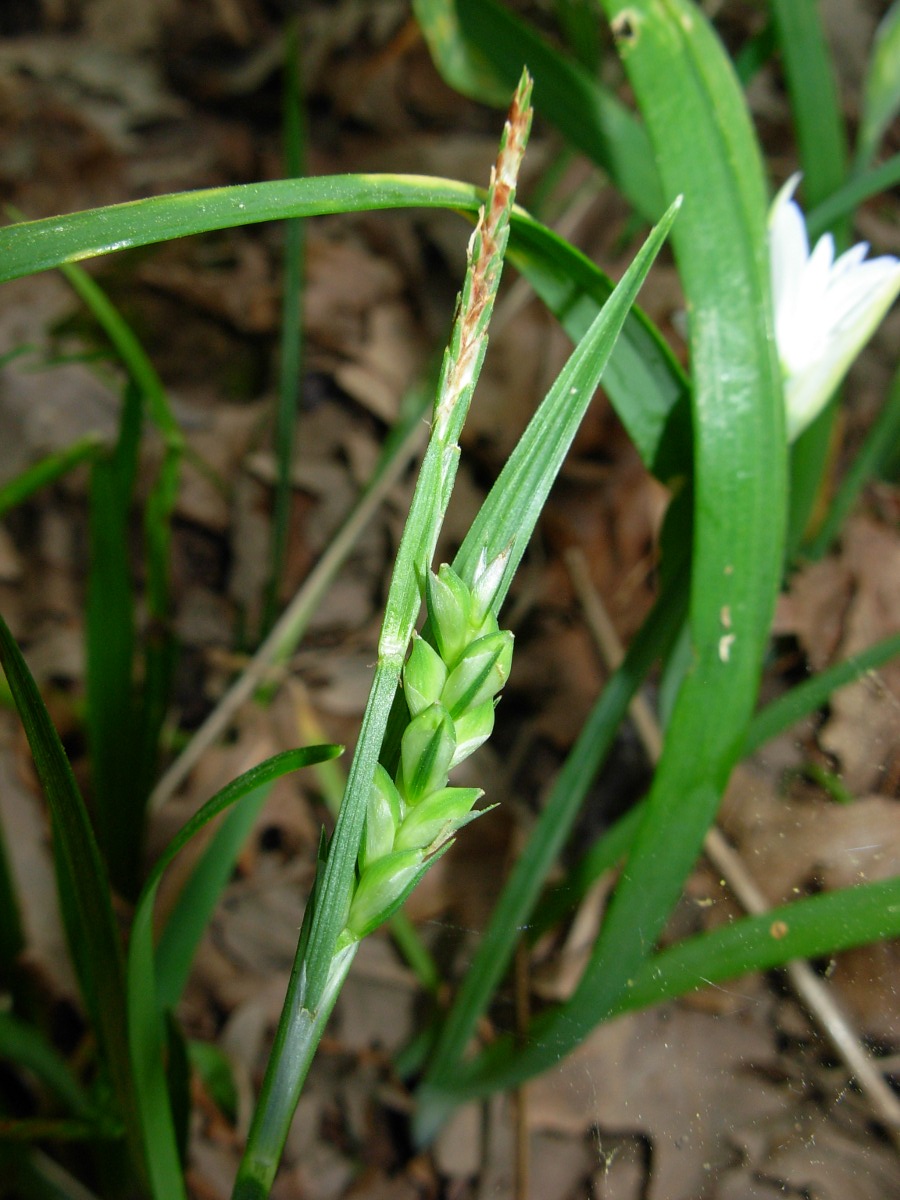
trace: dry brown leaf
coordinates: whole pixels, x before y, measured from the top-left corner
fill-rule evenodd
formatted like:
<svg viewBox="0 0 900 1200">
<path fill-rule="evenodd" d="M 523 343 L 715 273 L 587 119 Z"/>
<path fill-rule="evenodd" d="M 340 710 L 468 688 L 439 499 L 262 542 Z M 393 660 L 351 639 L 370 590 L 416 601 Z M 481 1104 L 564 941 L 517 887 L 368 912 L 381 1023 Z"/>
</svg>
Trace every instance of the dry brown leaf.
<svg viewBox="0 0 900 1200">
<path fill-rule="evenodd" d="M 788 597 L 782 602 L 777 630 L 796 634 L 815 670 L 851 655 L 900 630 L 900 550 L 895 531 L 862 514 L 848 521 L 843 534 L 840 555 L 809 567 L 793 579 Z M 897 759 L 900 727 L 900 662 L 895 660 L 879 669 L 876 682 L 870 677 L 835 692 L 830 702 L 830 717 L 819 734 L 822 747 L 837 758 L 845 784 L 854 795 L 876 790 Z"/>
<path fill-rule="evenodd" d="M 763 1010 L 724 1020 L 669 1005 L 620 1018 L 601 1026 L 560 1066 L 535 1080 L 528 1088 L 528 1116 L 530 1128 L 579 1135 L 597 1125 L 600 1153 L 605 1153 L 604 1136 L 627 1134 L 644 1136 L 652 1148 L 652 1168 L 647 1200 L 693 1200 L 704 1193 L 712 1177 L 728 1165 L 731 1154 L 727 1139 L 731 1130 L 759 1120 L 783 1107 L 786 1098 L 755 1069 L 773 1061 L 773 1049 Z"/>
</svg>

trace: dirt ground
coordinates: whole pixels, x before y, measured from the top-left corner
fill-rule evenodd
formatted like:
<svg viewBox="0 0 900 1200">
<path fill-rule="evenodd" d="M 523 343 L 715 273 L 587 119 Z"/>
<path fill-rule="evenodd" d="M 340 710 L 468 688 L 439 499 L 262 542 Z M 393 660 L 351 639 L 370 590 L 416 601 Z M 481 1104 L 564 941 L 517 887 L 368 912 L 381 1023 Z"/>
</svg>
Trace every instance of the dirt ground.
<svg viewBox="0 0 900 1200">
<path fill-rule="evenodd" d="M 538 1200 L 879 1200 L 900 1195 L 900 1167 L 889 1135 L 781 974 L 748 978 L 603 1026 L 576 1053 L 517 1095 L 463 1110 L 426 1153 L 412 1147 L 408 1121 L 412 1100 L 392 1061 L 416 1030 L 423 1003 L 417 982 L 385 934 L 364 944 L 302 1098 L 274 1195 L 283 1200 L 525 1199 Z M 281 177 L 282 4 L 259 0 L 8 0 L 0 9 L 0 197 L 32 218 L 182 189 Z M 161 375 L 202 469 L 187 464 L 177 510 L 173 566 L 180 656 L 173 717 L 189 732 L 213 709 L 251 644 L 267 574 L 283 230 L 275 224 L 194 238 L 98 261 L 89 268 L 128 318 Z M 668 497 L 646 474 L 603 395 L 596 399 L 546 511 L 512 597 L 517 659 L 492 741 L 479 758 L 479 781 L 498 808 L 427 877 L 408 910 L 451 981 L 463 974 L 502 878 L 608 672 L 595 648 L 571 561 L 576 548 L 622 642 L 633 636 L 654 598 L 657 531 Z M 300 587 L 369 476 L 386 430 L 448 332 L 469 229 L 453 214 L 411 213 L 327 217 L 307 222 L 304 363 L 284 604 Z M 900 871 L 900 667 L 894 664 L 837 695 L 829 707 L 739 770 L 724 805 L 720 826 L 772 903 Z M 189 1185 L 196 1200 L 227 1197 L 287 979 L 326 805 L 313 775 L 278 786 L 242 856 L 200 953 L 180 1015 L 190 1037 L 215 1042 L 230 1057 L 238 1090 L 234 1119 L 196 1082 Z M 503 116 L 458 97 L 438 78 L 404 0 L 313 0 L 302 11 L 302 77 L 307 99 L 308 172 L 413 171 L 485 183 Z M 353 743 L 369 685 L 385 585 L 412 485 L 407 476 L 393 486 L 320 608 L 270 709 L 247 705 L 152 822 L 151 854 L 218 786 L 268 753 L 319 737 Z M 64 278 L 48 273 L 0 289 L 0 479 L 88 432 L 114 433 L 122 376 Z M 80 774 L 85 771 L 72 703 L 82 687 L 87 475 L 78 471 L 13 513 L 0 528 L 0 607 L 51 697 Z M 900 489 L 881 482 L 868 487 L 832 555 L 795 573 L 780 605 L 766 695 L 900 629 Z M 566 337 L 509 272 L 471 421 L 441 557 L 451 556 L 489 485 L 568 353 Z M 74 994 L 54 905 L 46 824 L 12 715 L 0 717 L 0 814 L 15 854 L 34 962 L 60 1005 Z M 897 946 L 879 944 L 817 965 L 861 1038 L 900 1084 Z M 576 159 L 563 171 L 558 218 L 568 237 L 617 278 L 641 242 L 622 200 Z M 895 369 L 900 317 L 896 312 L 850 378 L 836 480 L 865 435 Z M 595 833 L 644 792 L 649 775 L 646 753 L 629 727 L 591 793 L 581 833 Z M 604 902 L 597 892 L 562 938 L 526 964 L 533 1005 L 569 991 Z M 829 0 L 848 117 L 856 119 L 862 66 L 882 4 Z M 750 96 L 775 181 L 797 165 L 783 85 L 775 63 L 754 82 Z M 715 867 L 701 861 L 671 922 L 668 938 L 720 923 L 741 910 Z M 677 277 L 663 254 L 641 301 L 683 357 Z M 863 212 L 859 231 L 882 252 L 900 253 L 897 197 Z M 557 135 L 537 121 L 519 196 L 525 204 L 560 149 Z M 760 5 L 729 0 L 709 6 L 730 45 L 760 27 Z M 833 771 L 855 800 L 839 805 L 819 782 Z M 511 1021 L 508 989 L 492 1019 L 497 1030 Z"/>
</svg>

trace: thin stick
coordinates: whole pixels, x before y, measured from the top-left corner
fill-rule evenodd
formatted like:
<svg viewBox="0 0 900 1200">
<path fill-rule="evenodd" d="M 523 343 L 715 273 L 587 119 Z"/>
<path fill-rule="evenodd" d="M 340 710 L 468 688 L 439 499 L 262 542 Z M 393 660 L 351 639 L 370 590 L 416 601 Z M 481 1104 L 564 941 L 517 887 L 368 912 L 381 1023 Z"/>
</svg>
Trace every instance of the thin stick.
<svg viewBox="0 0 900 1200">
<path fill-rule="evenodd" d="M 784 969 L 793 988 L 865 1094 L 876 1116 L 886 1127 L 896 1145 L 900 1148 L 900 1103 L 873 1058 L 868 1054 L 850 1020 L 840 1007 L 827 983 L 816 975 L 806 961 L 796 960 L 787 964 Z M 612 671 L 619 666 L 624 655 L 623 648 L 602 602 L 591 581 L 586 557 L 579 547 L 570 547 L 565 554 L 566 564 L 587 623 L 606 666 Z M 708 831 L 704 843 L 704 852 L 746 911 L 755 915 L 767 912 L 770 905 L 737 852 L 727 841 L 719 829 L 714 827 Z M 655 765 L 660 757 L 663 739 L 657 720 L 646 700 L 639 693 L 630 704 L 630 714 L 650 760 Z"/>
</svg>

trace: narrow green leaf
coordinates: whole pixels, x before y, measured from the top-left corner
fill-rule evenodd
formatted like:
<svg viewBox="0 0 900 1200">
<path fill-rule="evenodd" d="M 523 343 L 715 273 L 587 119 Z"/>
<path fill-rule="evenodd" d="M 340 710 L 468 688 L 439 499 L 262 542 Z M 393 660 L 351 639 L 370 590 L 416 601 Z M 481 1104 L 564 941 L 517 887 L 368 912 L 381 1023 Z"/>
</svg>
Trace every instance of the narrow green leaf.
<svg viewBox="0 0 900 1200">
<path fill-rule="evenodd" d="M 475 213 L 485 197 L 480 189 L 453 181 L 410 176 L 340 176 L 251 185 L 159 197 L 0 229 L 0 281 L 76 259 L 224 227 L 273 219 L 397 207 L 451 207 Z M 644 319 L 630 316 L 608 372 L 607 385 L 613 402 L 646 462 L 665 480 L 688 472 L 689 464 L 685 433 L 689 431 L 685 380 L 663 340 Z M 574 248 L 520 211 L 512 210 L 511 247 L 521 247 L 520 267 L 577 342 L 612 289 L 609 279 Z M 129 338 L 111 322 L 103 326 L 139 384 L 152 396 L 163 390 L 133 335 Z M 90 299 L 97 286 L 82 272 L 77 276 L 79 292 L 99 319 L 103 307 Z M 166 426 L 168 437 L 175 439 L 175 431 Z"/>
<path fill-rule="evenodd" d="M 143 824 L 142 797 L 135 792 L 133 759 L 137 729 L 133 690 L 135 637 L 131 555 L 130 518 L 141 431 L 141 404 L 136 388 L 127 386 L 118 442 L 112 453 L 94 462 L 91 478 L 88 580 L 86 614 L 86 652 L 87 729 L 91 755 L 91 779 L 97 839 L 114 886 L 126 896 L 137 891 Z"/>
<path fill-rule="evenodd" d="M 603 386 L 645 465 L 662 481 L 676 488 L 692 470 L 692 437 L 689 386 L 687 378 L 661 334 L 635 304 L 627 316 L 603 376 Z M 579 251 L 539 224 L 523 218 L 514 222 L 509 258 L 564 327 L 574 344 L 580 341 L 615 288 L 613 282 Z"/>
<path fill-rule="evenodd" d="M 46 456 L 0 487 L 0 517 L 67 473 L 77 465 L 95 458 L 103 444 L 100 435 L 88 434 L 65 449 Z"/>
<path fill-rule="evenodd" d="M 268 797 L 269 787 L 265 786 L 246 796 L 224 818 L 183 887 L 170 911 L 157 945 L 156 958 L 157 997 L 160 1009 L 174 1009 L 181 998 L 198 946 L 221 896 L 222 891 L 231 877 L 241 850 Z"/>
<path fill-rule="evenodd" d="M 285 222 L 278 392 L 273 437 L 276 468 L 276 483 L 274 491 L 269 576 L 263 606 L 262 634 L 269 632 L 277 613 L 279 592 L 286 558 L 292 498 L 292 474 L 294 451 L 294 436 L 302 377 L 302 312 L 305 242 L 304 226 L 300 219 Z M 306 174 L 305 151 L 304 102 L 300 77 L 299 44 L 299 20 L 294 16 L 285 35 L 284 58 L 285 67 L 282 102 L 285 173 L 288 178 L 299 178 Z"/>
<path fill-rule="evenodd" d="M 581 1039 L 616 1000 L 649 951 L 692 866 L 742 743 L 753 706 L 781 568 L 785 502 L 785 445 L 779 371 L 775 361 L 765 223 L 766 197 L 759 152 L 740 89 L 724 51 L 698 8 L 684 0 L 604 1 L 650 135 L 667 195 L 684 192 L 684 206 L 672 237 L 691 316 L 695 442 L 695 525 L 690 617 L 694 661 L 676 701 L 664 750 L 626 873 L 617 889 L 590 962 L 571 1000 L 520 1044 L 501 1038 L 490 1053 L 459 1069 L 450 1091 L 485 1092 L 514 1084 L 547 1067 Z M 715 704 L 716 722 L 709 721 L 710 704 Z"/>
<path fill-rule="evenodd" d="M 182 447 L 184 439 L 167 399 L 163 385 L 135 334 L 99 285 L 84 270 L 67 264 L 76 259 L 91 256 L 92 252 L 82 253 L 77 251 L 71 254 L 64 253 L 49 265 L 61 267 L 67 281 L 97 320 L 135 385 L 148 404 L 148 415 L 169 443 Z M 129 209 L 129 204 L 90 210 L 70 217 L 23 223 L 0 230 L 0 242 L 8 236 L 20 253 L 30 244 L 43 248 L 59 234 L 74 233 L 75 229 L 99 231 L 112 225 L 123 217 L 122 209 Z M 43 268 L 35 266 L 24 270 L 24 275 Z M 15 277 L 0 273 L 2 279 Z M 142 241 L 135 241 L 128 244 L 148 244 Z M 151 202 L 137 201 L 137 206 Z"/>
<path fill-rule="evenodd" d="M 750 725 L 744 745 L 744 754 L 750 754 L 768 741 L 789 729 L 800 720 L 824 705 L 835 690 L 862 679 L 869 672 L 885 664 L 900 653 L 900 634 L 880 641 L 871 647 L 819 673 L 812 678 L 798 685 L 757 713 Z"/>
<path fill-rule="evenodd" d="M 147 879 L 136 906 L 128 954 L 127 983 L 128 1038 L 137 1088 L 142 1133 L 148 1165 L 152 1193 L 156 1200 L 179 1200 L 187 1195 L 182 1174 L 164 1067 L 165 1034 L 161 1010 L 158 1003 L 152 921 L 155 897 L 164 872 L 183 846 L 213 818 L 233 804 L 269 785 L 283 774 L 336 756 L 343 749 L 333 744 L 292 750 L 277 755 L 238 777 L 214 796 L 182 828 L 156 863 Z"/>
<path fill-rule="evenodd" d="M 743 45 L 734 58 L 734 68 L 742 86 L 746 89 L 761 69 L 768 63 L 776 49 L 776 40 L 774 24 L 770 18 L 763 27 Z"/>
<path fill-rule="evenodd" d="M 895 154 L 880 165 L 853 176 L 845 183 L 810 211 L 807 218 L 807 225 L 811 239 L 816 239 L 851 214 L 861 205 L 870 199 L 897 186 L 900 181 L 900 154 Z"/>
<path fill-rule="evenodd" d="M 489 561 L 509 549 L 509 557 L 504 580 L 491 607 L 497 613 L 554 481 L 611 356 L 619 334 L 644 279 L 678 215 L 680 201 L 676 200 L 650 235 L 610 297 L 579 342 L 509 458 L 467 534 L 452 567 L 470 585 L 482 551 Z"/>
<path fill-rule="evenodd" d="M 0 616 L 0 660 L 14 697 L 33 755 L 38 776 L 50 810 L 55 850 L 64 873 L 59 886 L 66 885 L 70 891 L 81 960 L 90 972 L 89 983 L 96 1008 L 98 1040 L 123 1121 L 135 1169 L 141 1174 L 143 1157 L 135 1095 L 124 1025 L 125 993 L 122 954 L 116 921 L 111 905 L 109 881 L 84 804 L 69 763 L 28 667 L 4 620 Z"/>
<path fill-rule="evenodd" d="M 825 554 L 836 539 L 867 483 L 874 478 L 878 478 L 888 466 L 900 443 L 900 370 L 895 375 L 886 401 L 869 431 L 863 444 L 856 454 L 830 504 L 822 524 L 803 548 L 804 556 L 816 561 Z"/>
<path fill-rule="evenodd" d="M 156 243 L 188 235 L 272 220 L 355 211 L 414 207 L 459 208 L 475 212 L 483 201 L 483 192 L 471 185 L 431 177 L 355 174 L 239 185 L 159 196 L 84 211 L 69 215 L 18 223 L 0 228 L 0 282 L 103 254 Z"/>
<path fill-rule="evenodd" d="M 507 10 L 498 0 L 454 0 L 453 6 L 462 36 L 490 63 L 500 78 L 511 88 L 525 64 L 535 80 L 536 109 L 593 162 L 610 175 L 613 182 L 645 219 L 655 223 L 666 207 L 645 128 L 611 91 L 596 80 L 584 67 L 560 53 L 526 23 Z"/>
<path fill-rule="evenodd" d="M 877 152 L 882 136 L 900 108 L 900 4 L 896 0 L 883 18 L 878 28 L 865 82 L 862 116 L 857 138 L 855 169 L 859 171 L 870 164 Z"/>
<path fill-rule="evenodd" d="M 825 37 L 817 0 L 771 0 L 772 15 L 787 78 L 797 137 L 806 198 L 810 208 L 824 200 L 843 184 L 847 173 L 847 138 L 829 49 Z"/>
<path fill-rule="evenodd" d="M 136 859 L 140 848 L 144 806 L 157 774 L 159 739 L 169 699 L 177 651 L 171 626 L 169 572 L 172 518 L 179 488 L 181 458 L 186 446 L 160 378 L 133 331 L 97 283 L 78 266 L 63 265 L 65 277 L 98 322 L 124 366 L 146 412 L 162 436 L 164 445 L 163 459 L 147 499 L 144 515 L 147 627 L 142 646 L 144 657 L 141 694 L 136 699 L 132 732 L 128 740 L 130 751 L 129 793 L 132 803 L 121 807 L 121 821 L 127 828 L 121 843 L 131 844 L 130 865 L 123 861 L 117 872 L 117 882 L 137 879 Z"/>
<path fill-rule="evenodd" d="M 433 59 L 443 78 L 454 90 L 481 103 L 504 107 L 508 102 L 510 87 L 499 80 L 497 74 L 485 57 L 464 36 L 454 0 L 413 0 L 413 11 Z"/>
<path fill-rule="evenodd" d="M 900 935 L 900 879 L 894 878 L 815 895 L 772 909 L 761 915 L 742 918 L 708 933 L 683 940 L 646 961 L 626 991 L 607 1016 L 657 1003 L 708 985 L 721 984 L 745 974 L 780 967 L 793 960 L 820 957 Z"/>
</svg>

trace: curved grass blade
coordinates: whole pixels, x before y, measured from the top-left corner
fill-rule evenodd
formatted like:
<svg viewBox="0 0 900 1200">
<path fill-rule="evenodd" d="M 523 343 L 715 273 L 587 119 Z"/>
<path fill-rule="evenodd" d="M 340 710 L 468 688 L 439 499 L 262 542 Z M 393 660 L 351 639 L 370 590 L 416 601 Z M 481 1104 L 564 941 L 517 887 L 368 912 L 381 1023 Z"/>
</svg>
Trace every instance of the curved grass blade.
<svg viewBox="0 0 900 1200">
<path fill-rule="evenodd" d="M 112 825 L 121 827 L 115 839 L 127 852 L 110 858 L 117 863 L 116 882 L 127 892 L 138 877 L 137 864 L 142 846 L 144 809 L 157 771 L 159 740 L 169 696 L 177 649 L 171 628 L 170 577 L 171 524 L 178 493 L 181 459 L 187 445 L 162 383 L 139 340 L 99 285 L 78 266 L 62 265 L 64 275 L 100 325 L 125 368 L 149 418 L 158 428 L 164 443 L 163 459 L 147 499 L 144 521 L 148 629 L 143 640 L 144 660 L 140 695 L 128 704 L 134 709 L 133 734 L 129 739 L 128 789 L 100 789 L 113 797 Z M 127 529 L 120 530 L 119 575 L 127 559 L 125 551 Z M 93 639 L 95 650 L 106 656 L 101 615 L 100 639 Z M 122 795 L 131 796 L 131 804 L 120 803 Z M 131 676 L 134 662 L 129 662 L 128 671 Z M 116 561 L 108 565 L 115 573 Z M 108 708 L 112 699 L 104 698 Z"/>
<path fill-rule="evenodd" d="M 276 466 L 276 481 L 273 493 L 269 574 L 264 596 L 261 635 L 268 633 L 276 618 L 279 593 L 286 559 L 292 496 L 291 472 L 293 463 L 295 427 L 301 387 L 303 349 L 302 320 L 305 237 L 303 221 L 295 219 L 286 222 L 284 232 L 283 273 L 279 358 L 279 383 L 274 425 L 273 447 Z M 294 16 L 285 35 L 282 116 L 285 173 L 290 179 L 306 175 L 304 111 L 299 58 L 299 19 Z"/>
<path fill-rule="evenodd" d="M 0 280 L 60 265 L 64 262 L 238 224 L 328 213 L 403 207 L 450 207 L 473 213 L 484 199 L 481 189 L 447 180 L 409 176 L 340 176 L 249 185 L 159 197 L 0 229 Z M 634 438 L 645 462 L 667 482 L 690 470 L 686 445 L 689 424 L 684 377 L 659 335 L 644 318 L 630 317 L 612 358 L 606 382 L 612 403 Z M 518 254 L 518 264 L 573 337 L 578 340 L 611 290 L 611 281 L 576 249 L 515 207 L 511 215 L 511 251 Z M 151 414 L 163 389 L 134 336 L 126 337 L 120 320 L 103 326 L 143 391 L 152 397 Z M 96 297 L 99 287 L 81 272 L 71 277 L 99 320 L 103 311 Z M 161 411 L 157 420 L 175 452 L 177 429 L 163 424 Z"/>
<path fill-rule="evenodd" d="M 214 796 L 182 828 L 156 863 L 145 884 L 136 907 L 128 953 L 127 984 L 128 1039 L 137 1085 L 141 1127 L 147 1158 L 152 1193 L 156 1200 L 183 1200 L 187 1195 L 182 1174 L 164 1067 L 165 1030 L 158 1000 L 152 923 L 154 900 L 164 872 L 183 846 L 213 818 L 230 806 L 289 772 L 337 756 L 343 749 L 338 745 L 323 745 L 283 752 L 239 776 Z"/>
<path fill-rule="evenodd" d="M 781 569 L 786 487 L 785 446 L 779 372 L 775 361 L 765 224 L 766 198 L 758 149 L 740 90 L 724 51 L 696 6 L 683 0 L 646 0 L 629 4 L 604 0 L 655 149 L 665 190 L 684 193 L 684 207 L 672 237 L 691 315 L 695 440 L 695 523 L 690 616 L 693 663 L 676 700 L 664 750 L 625 876 L 619 884 L 590 962 L 571 1000 L 530 1029 L 524 1046 L 507 1039 L 456 1072 L 448 1091 L 482 1094 L 515 1084 L 546 1068 L 580 1041 L 621 995 L 653 944 L 697 855 L 743 741 L 752 710 Z M 716 704 L 716 722 L 709 722 L 710 703 Z"/>
<path fill-rule="evenodd" d="M 611 1009 L 609 1016 L 674 998 L 709 984 L 720 984 L 753 971 L 763 971 L 783 966 L 794 959 L 811 959 L 900 935 L 900 879 L 895 878 L 811 896 L 770 910 L 761 915 L 744 917 L 710 932 L 681 941 L 644 962 L 632 984 Z"/>
<path fill-rule="evenodd" d="M 273 220 L 357 211 L 417 207 L 456 208 L 476 212 L 485 194 L 473 186 L 439 178 L 409 175 L 369 175 L 357 174 L 254 183 L 160 196 L 0 227 L 0 282 L 92 257 L 198 233 Z"/>
<path fill-rule="evenodd" d="M 457 24 L 461 38 L 491 64 L 498 78 L 511 88 L 525 63 L 534 79 L 537 110 L 577 148 L 602 169 L 634 207 L 647 221 L 656 222 L 666 207 L 650 145 L 643 125 L 616 97 L 577 62 L 558 52 L 530 26 L 494 0 L 440 0 L 439 9 L 453 11 L 450 20 Z M 435 60 L 442 69 L 441 58 Z"/>
<path fill-rule="evenodd" d="M 123 895 L 135 896 L 139 876 L 143 821 L 139 795 L 134 788 L 134 751 L 138 729 L 133 687 L 135 629 L 130 548 L 130 519 L 141 431 L 141 402 L 136 387 L 128 384 L 121 416 L 119 438 L 112 452 L 95 460 L 91 474 L 89 529 L 89 568 L 86 608 L 86 658 L 87 731 L 91 754 L 91 787 L 97 840 L 113 885 Z"/>
<path fill-rule="evenodd" d="M 161 1009 L 174 1009 L 179 1001 L 187 981 L 196 950 L 226 884 L 231 877 L 239 854 L 266 801 L 271 787 L 266 785 L 243 797 L 224 818 L 181 890 L 170 912 L 158 941 L 156 952 L 156 972 L 158 1004 Z"/>
<path fill-rule="evenodd" d="M 509 87 L 498 80 L 497 74 L 485 57 L 464 37 L 455 3 L 451 0 L 412 0 L 413 11 L 435 64 L 446 82 L 456 91 L 481 103 L 504 107 L 508 101 Z"/>
<path fill-rule="evenodd" d="M 752 720 L 745 740 L 743 754 L 750 754 L 768 741 L 789 729 L 800 720 L 825 704 L 834 691 L 855 682 L 900 654 L 900 634 L 885 639 L 819 673 L 812 678 L 794 687 L 783 696 L 763 708 Z"/>
<path fill-rule="evenodd" d="M 840 223 L 843 218 L 851 215 L 862 203 L 900 184 L 900 154 L 895 154 L 880 165 L 850 179 L 809 212 L 807 222 L 810 238 L 815 240 L 829 229 Z"/>
<path fill-rule="evenodd" d="M 98 434 L 88 434 L 64 449 L 46 456 L 0 487 L 0 518 L 44 487 L 54 482 L 79 464 L 93 460 L 99 452 L 104 441 Z"/>
<path fill-rule="evenodd" d="M 143 1175 L 143 1153 L 137 1103 L 124 1025 L 125 993 L 122 951 L 110 897 L 109 881 L 86 810 L 69 763 L 28 667 L 4 620 L 0 616 L 0 662 L 9 682 L 31 749 L 39 779 L 50 810 L 61 899 L 78 928 L 66 930 L 78 940 L 78 952 L 72 952 L 87 973 L 88 996 L 84 997 L 97 1024 L 96 1031 L 105 1068 L 109 1075 L 138 1177 Z"/>
</svg>

